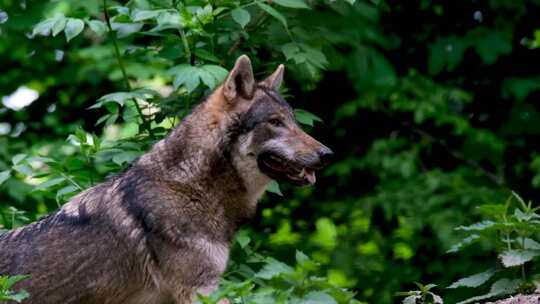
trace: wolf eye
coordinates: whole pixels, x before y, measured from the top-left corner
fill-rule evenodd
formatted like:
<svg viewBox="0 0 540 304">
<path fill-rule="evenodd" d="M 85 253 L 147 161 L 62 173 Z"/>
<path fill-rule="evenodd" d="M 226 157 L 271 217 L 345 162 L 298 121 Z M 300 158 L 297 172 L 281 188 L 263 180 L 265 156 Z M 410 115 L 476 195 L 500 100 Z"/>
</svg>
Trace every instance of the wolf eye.
<svg viewBox="0 0 540 304">
<path fill-rule="evenodd" d="M 268 123 L 269 123 L 274 126 L 279 127 L 280 127 L 284 126 L 283 122 L 280 120 L 276 118 L 274 118 L 269 120 L 268 119 Z"/>
</svg>

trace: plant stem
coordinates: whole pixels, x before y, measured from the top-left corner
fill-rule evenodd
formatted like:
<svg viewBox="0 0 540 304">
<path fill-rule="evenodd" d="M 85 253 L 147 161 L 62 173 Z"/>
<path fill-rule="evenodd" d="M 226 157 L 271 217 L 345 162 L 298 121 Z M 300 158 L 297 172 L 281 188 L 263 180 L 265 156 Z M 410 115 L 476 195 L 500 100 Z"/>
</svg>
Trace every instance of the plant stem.
<svg viewBox="0 0 540 304">
<path fill-rule="evenodd" d="M 85 189 L 74 180 L 71 177 L 64 173 L 60 173 L 62 177 L 63 177 L 67 180 L 73 185 L 79 189 L 81 191 Z"/>
<path fill-rule="evenodd" d="M 188 41 L 185 33 L 183 29 L 179 29 L 179 31 L 184 49 L 187 63 L 189 65 L 191 65 L 192 61 L 192 56 Z"/>
<path fill-rule="evenodd" d="M 113 30 L 108 13 L 107 8 L 107 0 L 103 0 L 103 8 L 105 19 L 108 29 L 113 45 L 116 58 L 122 74 L 125 85 L 128 91 L 132 91 L 131 85 L 129 81 L 123 60 L 119 50 L 116 34 Z M 152 138 L 155 137 L 152 131 L 150 124 L 145 118 L 141 108 L 140 107 L 135 98 L 132 99 L 132 100 L 144 127 Z"/>
</svg>

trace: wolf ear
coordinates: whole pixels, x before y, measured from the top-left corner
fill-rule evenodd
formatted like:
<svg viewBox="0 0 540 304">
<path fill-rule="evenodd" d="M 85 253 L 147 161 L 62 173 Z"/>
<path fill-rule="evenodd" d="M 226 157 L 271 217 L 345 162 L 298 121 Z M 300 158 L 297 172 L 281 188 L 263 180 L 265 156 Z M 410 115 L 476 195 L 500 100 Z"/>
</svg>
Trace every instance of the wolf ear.
<svg viewBox="0 0 540 304">
<path fill-rule="evenodd" d="M 223 90 L 225 98 L 230 101 L 234 100 L 236 97 L 240 96 L 245 98 L 250 99 L 253 95 L 255 84 L 255 80 L 253 74 L 251 62 L 248 56 L 242 55 L 237 59 L 235 64 L 233 68 L 230 72 L 223 84 Z"/>
<path fill-rule="evenodd" d="M 283 79 L 284 69 L 285 68 L 283 64 L 280 64 L 274 72 L 263 81 L 262 80 L 262 85 L 263 85 L 274 90 L 278 91 L 281 85 Z"/>
</svg>

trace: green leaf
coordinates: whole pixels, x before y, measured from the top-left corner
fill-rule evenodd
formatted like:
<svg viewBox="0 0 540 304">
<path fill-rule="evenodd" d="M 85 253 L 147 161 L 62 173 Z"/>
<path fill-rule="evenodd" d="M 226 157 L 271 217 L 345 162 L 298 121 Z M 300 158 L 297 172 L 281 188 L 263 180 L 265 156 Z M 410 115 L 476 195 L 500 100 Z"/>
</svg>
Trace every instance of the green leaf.
<svg viewBox="0 0 540 304">
<path fill-rule="evenodd" d="M 310 8 L 303 0 L 273 0 L 272 3 L 275 3 L 281 6 L 282 6 L 290 8 L 311 9 Z"/>
<path fill-rule="evenodd" d="M 134 96 L 132 93 L 128 92 L 115 92 L 117 93 L 113 93 L 105 95 L 100 98 L 99 98 L 97 103 L 89 107 L 89 109 L 93 109 L 102 107 L 105 103 L 112 102 L 114 102 L 122 106 L 129 100 L 133 98 Z"/>
<path fill-rule="evenodd" d="M 519 242 L 524 244 L 524 249 L 540 250 L 540 243 L 536 242 L 536 241 L 529 238 L 525 238 L 523 239 L 519 239 Z"/>
<path fill-rule="evenodd" d="M 465 52 L 469 45 L 467 40 L 456 36 L 452 36 L 448 37 L 438 37 L 434 43 L 430 44 L 429 48 L 428 69 L 430 74 L 437 74 L 445 70 L 448 71 L 453 71 L 462 60 Z"/>
<path fill-rule="evenodd" d="M 460 279 L 449 286 L 446 288 L 452 288 L 450 289 L 461 287 L 476 287 L 480 286 L 489 280 L 496 273 L 495 269 L 489 269 L 485 271 L 474 275 L 473 275 Z"/>
<path fill-rule="evenodd" d="M 291 59 L 296 55 L 297 55 L 300 50 L 299 46 L 295 43 L 294 42 L 290 42 L 283 45 L 282 45 L 281 49 L 287 60 Z"/>
<path fill-rule="evenodd" d="M 296 250 L 295 259 L 296 257 L 296 262 L 301 265 L 306 263 L 310 261 L 309 257 L 302 252 L 298 250 Z"/>
<path fill-rule="evenodd" d="M 432 302 L 435 304 L 443 304 L 443 299 L 439 296 L 431 292 L 428 292 L 428 296 L 429 294 L 432 298 Z"/>
<path fill-rule="evenodd" d="M 333 248 L 337 245 L 337 240 L 338 234 L 337 227 L 331 219 L 323 217 L 317 220 L 315 226 L 316 224 L 316 233 L 312 235 L 313 241 L 320 246 L 329 250 Z"/>
<path fill-rule="evenodd" d="M 224 81 L 228 74 L 228 71 L 222 67 L 217 65 L 204 65 L 200 68 L 212 74 L 215 79 L 217 84 L 221 84 Z"/>
<path fill-rule="evenodd" d="M 290 274 L 294 273 L 294 269 L 291 267 L 287 265 L 272 258 L 268 258 L 266 259 L 267 263 L 255 276 L 258 278 L 269 280 L 275 277 L 278 277 L 285 274 Z"/>
<path fill-rule="evenodd" d="M 489 65 L 495 63 L 498 57 L 508 54 L 512 51 L 512 36 L 505 33 L 482 27 L 479 27 L 468 33 L 467 36 L 471 41 L 476 51 L 481 58 L 484 64 Z"/>
<path fill-rule="evenodd" d="M 89 20 L 91 21 L 87 21 L 87 23 L 89 27 L 96 35 L 100 36 L 104 36 L 108 31 L 107 27 L 105 23 L 99 20 Z"/>
<path fill-rule="evenodd" d="M 9 276 L 7 279 L 7 287 L 10 288 L 16 284 L 17 283 L 29 278 L 31 276 L 25 275 L 16 275 L 12 276 Z"/>
<path fill-rule="evenodd" d="M 298 44 L 301 49 L 302 49 L 304 57 L 312 64 L 318 68 L 320 69 L 324 69 L 328 63 L 328 62 L 325 55 L 319 50 L 308 45 L 303 43 Z"/>
<path fill-rule="evenodd" d="M 58 191 L 57 192 L 56 196 L 56 200 L 59 201 L 61 197 L 65 196 L 64 195 L 72 193 L 78 190 L 79 190 L 79 188 L 73 185 L 70 185 L 63 188 Z"/>
<path fill-rule="evenodd" d="M 81 19 L 68 18 L 64 31 L 66 38 L 68 42 L 82 32 L 84 28 L 84 23 Z"/>
<path fill-rule="evenodd" d="M 243 28 L 250 22 L 251 18 L 251 16 L 248 11 L 242 8 L 237 8 L 233 10 L 232 9 L 231 13 L 233 20 L 236 22 Z"/>
<path fill-rule="evenodd" d="M 123 165 L 124 163 L 128 163 L 132 161 L 136 158 L 141 155 L 141 152 L 137 151 L 123 151 L 121 152 L 116 154 L 112 157 L 112 161 L 118 165 Z"/>
<path fill-rule="evenodd" d="M 29 293 L 23 290 L 16 293 L 17 294 L 10 295 L 8 296 L 10 300 L 16 301 L 17 303 L 21 303 L 22 301 L 30 296 Z"/>
<path fill-rule="evenodd" d="M 236 236 L 236 240 L 240 246 L 241 248 L 245 248 L 250 242 L 251 240 L 249 236 L 248 236 L 246 231 L 240 231 L 245 233 L 240 233 Z"/>
<path fill-rule="evenodd" d="M 34 26 L 32 33 L 32 37 L 39 34 L 40 35 L 50 35 L 53 26 L 56 21 L 56 18 L 50 18 L 40 22 Z"/>
<path fill-rule="evenodd" d="M 195 55 L 200 58 L 205 60 L 217 63 L 220 63 L 220 59 L 218 58 L 213 54 L 204 49 L 196 49 L 194 52 Z"/>
<path fill-rule="evenodd" d="M 25 164 L 21 164 L 11 167 L 14 168 L 12 169 L 22 174 L 27 176 L 31 176 L 33 173 L 32 168 L 29 166 Z"/>
<path fill-rule="evenodd" d="M 196 89 L 200 82 L 200 78 L 197 66 L 196 67 L 185 64 L 181 64 L 181 65 L 174 67 L 168 71 L 174 75 L 173 84 L 176 89 L 183 85 L 184 85 L 189 93 Z"/>
<path fill-rule="evenodd" d="M 473 297 L 463 301 L 456 303 L 461 304 L 474 303 L 483 300 L 504 295 L 510 294 L 516 291 L 519 286 L 521 285 L 522 281 L 518 279 L 511 280 L 504 278 L 493 283 L 488 293 L 480 296 Z"/>
<path fill-rule="evenodd" d="M 136 33 L 140 32 L 141 28 L 143 27 L 143 23 L 123 23 L 111 22 L 111 27 L 113 31 L 117 32 L 118 39 L 119 38 L 124 38 Z"/>
<path fill-rule="evenodd" d="M 202 82 L 208 87 L 211 89 L 215 88 L 216 84 L 216 80 L 215 79 L 211 73 L 201 68 L 198 68 L 197 70 L 197 74 Z"/>
<path fill-rule="evenodd" d="M 308 293 L 301 299 L 301 304 L 337 304 L 336 300 L 333 298 L 328 294 L 322 291 L 312 291 Z"/>
<path fill-rule="evenodd" d="M 281 191 L 278 183 L 274 180 L 271 180 L 266 189 L 266 191 L 276 194 L 280 196 L 284 196 L 283 195 Z"/>
<path fill-rule="evenodd" d="M 52 34 L 52 36 L 56 36 L 61 32 L 63 31 L 66 25 L 67 21 L 67 19 L 63 16 L 59 16 L 54 23 L 51 30 Z"/>
<path fill-rule="evenodd" d="M 421 296 L 419 295 L 410 295 L 403 299 L 402 304 L 416 304 L 417 299 L 421 299 Z"/>
<path fill-rule="evenodd" d="M 67 180 L 63 177 L 59 177 L 57 178 L 50 179 L 38 185 L 34 188 L 34 191 L 38 191 L 46 189 L 59 184 Z"/>
<path fill-rule="evenodd" d="M 296 120 L 300 123 L 306 125 L 313 126 L 315 121 L 322 122 L 322 119 L 311 113 L 302 109 L 295 109 L 294 112 Z"/>
<path fill-rule="evenodd" d="M 28 156 L 25 154 L 16 154 L 12 159 L 12 163 L 13 165 L 17 165 Z"/>
<path fill-rule="evenodd" d="M 506 267 L 512 267 L 521 265 L 531 260 L 535 257 L 540 255 L 540 251 L 536 250 L 507 250 L 498 255 L 502 263 Z"/>
<path fill-rule="evenodd" d="M 288 29 L 288 26 L 286 18 L 278 11 L 272 7 L 266 4 L 261 2 L 257 2 L 257 5 L 263 10 L 276 19 L 281 22 L 286 29 Z"/>
<path fill-rule="evenodd" d="M 480 235 L 476 234 L 472 234 L 464 239 L 459 243 L 452 246 L 447 252 L 448 253 L 453 253 L 457 252 L 462 249 L 480 240 Z"/>
<path fill-rule="evenodd" d="M 481 231 L 486 230 L 494 226 L 495 226 L 496 223 L 492 221 L 488 220 L 484 220 L 486 221 L 479 222 L 468 226 L 460 226 L 456 228 L 455 229 L 455 230 L 470 231 Z"/>
<path fill-rule="evenodd" d="M 1 171 L 0 174 L 0 185 L 2 185 L 6 180 L 10 178 L 11 174 L 11 170 L 4 170 L 6 171 Z"/>
<path fill-rule="evenodd" d="M 131 14 L 131 19 L 135 22 L 137 22 L 145 20 L 154 18 L 158 16 L 162 11 L 158 10 L 139 10 L 135 9 Z"/>
</svg>

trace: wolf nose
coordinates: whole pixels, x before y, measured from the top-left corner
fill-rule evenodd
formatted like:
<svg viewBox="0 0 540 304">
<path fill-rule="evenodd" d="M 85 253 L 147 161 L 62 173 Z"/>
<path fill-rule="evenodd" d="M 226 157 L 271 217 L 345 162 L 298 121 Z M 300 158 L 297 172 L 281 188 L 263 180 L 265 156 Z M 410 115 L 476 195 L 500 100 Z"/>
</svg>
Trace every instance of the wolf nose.
<svg viewBox="0 0 540 304">
<path fill-rule="evenodd" d="M 333 158 L 334 154 L 333 151 L 326 147 L 318 151 L 319 157 L 321 161 L 322 164 L 325 165 L 329 163 Z"/>
</svg>

